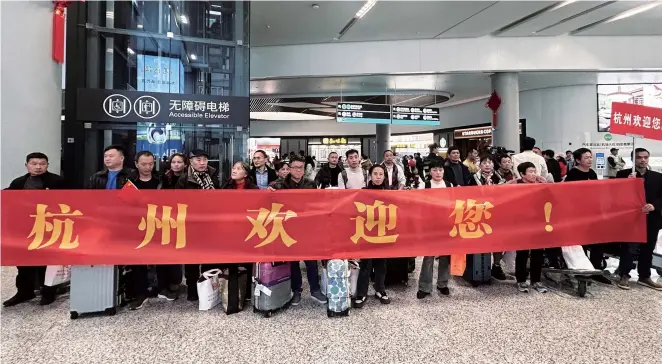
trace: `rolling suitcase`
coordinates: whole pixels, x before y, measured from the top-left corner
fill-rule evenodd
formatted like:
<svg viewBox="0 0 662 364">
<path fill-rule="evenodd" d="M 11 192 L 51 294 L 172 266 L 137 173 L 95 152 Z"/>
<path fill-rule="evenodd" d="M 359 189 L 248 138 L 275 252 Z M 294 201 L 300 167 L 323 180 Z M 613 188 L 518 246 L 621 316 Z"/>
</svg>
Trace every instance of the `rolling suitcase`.
<svg viewBox="0 0 662 364">
<path fill-rule="evenodd" d="M 351 294 L 350 277 L 350 268 L 347 260 L 334 259 L 328 261 L 325 271 L 326 281 L 327 311 L 328 317 L 341 316 L 348 316 L 351 305 L 350 292 Z"/>
<path fill-rule="evenodd" d="M 481 254 L 467 254 L 466 259 L 466 268 L 463 277 L 467 282 L 471 283 L 474 287 L 483 284 L 491 284 L 491 270 L 492 262 L 491 264 L 492 254 L 490 253 L 483 253 Z"/>
<path fill-rule="evenodd" d="M 118 284 L 119 272 L 117 266 L 109 266 L 100 265 L 96 266 L 72 266 L 71 273 L 70 304 L 70 318 L 74 319 L 78 318 L 80 314 L 89 313 L 104 312 L 109 315 L 115 315 L 119 300 L 120 294 Z"/>
<path fill-rule="evenodd" d="M 291 280 L 291 267 L 289 262 L 280 262 L 278 263 L 256 263 L 254 267 L 253 282 L 252 290 L 253 294 L 254 312 L 259 312 L 263 313 L 265 317 L 271 317 L 274 312 L 287 306 L 292 297 Z"/>
</svg>

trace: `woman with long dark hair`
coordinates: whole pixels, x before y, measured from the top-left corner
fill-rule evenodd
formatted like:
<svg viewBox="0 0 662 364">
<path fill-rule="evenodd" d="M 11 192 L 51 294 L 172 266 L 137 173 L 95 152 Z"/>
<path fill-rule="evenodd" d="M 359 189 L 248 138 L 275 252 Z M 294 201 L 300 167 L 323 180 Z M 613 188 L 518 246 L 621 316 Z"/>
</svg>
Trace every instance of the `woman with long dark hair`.
<svg viewBox="0 0 662 364">
<path fill-rule="evenodd" d="M 353 307 L 358 308 L 363 307 L 367 299 L 368 288 L 370 280 L 371 271 L 374 269 L 375 276 L 374 281 L 375 297 L 383 304 L 389 304 L 391 301 L 385 289 L 386 267 L 386 259 L 361 259 L 356 295 L 353 302 Z M 363 189 L 382 190 L 387 190 L 388 188 L 385 182 L 385 169 L 380 165 L 373 165 L 369 170 L 369 180 L 367 186 Z"/>
<path fill-rule="evenodd" d="M 182 173 L 186 173 L 186 169 L 188 165 L 188 159 L 184 154 L 180 153 L 175 153 L 170 156 L 168 164 L 169 167 L 165 173 L 161 177 L 161 189 L 173 189 Z"/>
</svg>

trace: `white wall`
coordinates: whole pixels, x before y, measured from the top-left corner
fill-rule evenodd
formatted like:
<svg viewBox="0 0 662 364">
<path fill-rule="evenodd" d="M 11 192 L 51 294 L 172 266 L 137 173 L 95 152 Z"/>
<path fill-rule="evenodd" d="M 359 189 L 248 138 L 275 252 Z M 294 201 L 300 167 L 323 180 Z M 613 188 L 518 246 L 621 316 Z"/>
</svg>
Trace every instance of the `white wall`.
<svg viewBox="0 0 662 364">
<path fill-rule="evenodd" d="M 251 78 L 354 75 L 359 74 L 378 74 L 444 72 L 544 71 L 555 70 L 610 70 L 661 69 L 660 59 L 662 54 L 662 36 L 568 36 L 548 37 L 497 37 L 487 36 L 478 38 L 440 39 L 330 43 L 285 46 L 251 47 Z"/>
<path fill-rule="evenodd" d="M 10 2 L 0 1 L 1 44 L 0 87 L 1 100 L 0 113 L 0 130 L 1 188 L 7 187 L 13 178 L 26 173 L 24 165 L 27 153 L 39 151 L 47 154 L 50 160 L 49 170 L 55 173 L 60 173 L 61 143 L 61 66 L 52 61 L 52 23 L 53 3 L 44 1 L 22 1 Z"/>
</svg>

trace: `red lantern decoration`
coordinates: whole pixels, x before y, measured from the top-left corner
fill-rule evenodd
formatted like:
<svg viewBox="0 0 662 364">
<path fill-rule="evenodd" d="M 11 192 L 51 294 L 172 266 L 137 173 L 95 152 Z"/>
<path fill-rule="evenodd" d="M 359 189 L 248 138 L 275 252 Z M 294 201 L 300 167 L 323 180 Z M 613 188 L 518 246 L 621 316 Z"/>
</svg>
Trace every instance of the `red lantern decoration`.
<svg viewBox="0 0 662 364">
<path fill-rule="evenodd" d="M 497 111 L 499 108 L 501 104 L 501 99 L 499 95 L 494 90 L 490 97 L 485 104 L 485 107 L 491 109 L 493 114 L 493 120 L 492 125 L 493 129 L 497 129 Z"/>
<path fill-rule="evenodd" d="M 65 9 L 72 1 L 54 1 L 53 23 L 52 40 L 52 57 L 54 61 L 61 64 L 64 63 L 64 55 L 65 49 L 64 45 L 65 41 Z"/>
</svg>

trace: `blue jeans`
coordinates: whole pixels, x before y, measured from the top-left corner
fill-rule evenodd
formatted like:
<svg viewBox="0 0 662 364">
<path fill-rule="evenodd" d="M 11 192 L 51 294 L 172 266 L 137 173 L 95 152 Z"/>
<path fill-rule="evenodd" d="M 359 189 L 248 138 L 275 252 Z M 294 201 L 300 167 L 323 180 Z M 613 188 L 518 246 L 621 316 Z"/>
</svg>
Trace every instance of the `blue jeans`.
<svg viewBox="0 0 662 364">
<path fill-rule="evenodd" d="M 317 261 L 305 261 L 306 268 L 307 272 L 307 277 L 310 287 L 310 292 L 312 293 L 320 290 L 320 279 L 318 271 Z M 300 266 L 300 261 L 291 262 L 291 286 L 293 292 L 302 292 L 302 278 Z"/>
</svg>

